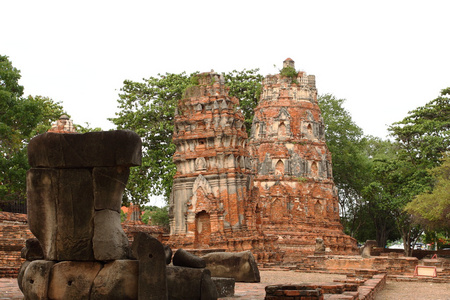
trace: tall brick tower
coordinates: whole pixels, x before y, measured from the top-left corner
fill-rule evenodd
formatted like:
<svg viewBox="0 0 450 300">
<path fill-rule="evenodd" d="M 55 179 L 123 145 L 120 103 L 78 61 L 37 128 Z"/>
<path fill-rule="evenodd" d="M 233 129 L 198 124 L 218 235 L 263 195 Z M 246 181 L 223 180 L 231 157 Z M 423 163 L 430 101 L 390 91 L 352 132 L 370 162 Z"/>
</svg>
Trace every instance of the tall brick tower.
<svg viewBox="0 0 450 300">
<path fill-rule="evenodd" d="M 224 247 L 231 250 L 227 243 L 232 245 L 234 236 L 249 236 L 248 220 L 247 205 L 252 184 L 251 163 L 246 145 L 247 135 L 244 124 L 244 117 L 238 108 L 239 102 L 238 98 L 228 96 L 228 89 L 224 84 L 223 76 L 213 72 L 199 74 L 193 86 L 187 88 L 184 99 L 179 102 L 175 116 L 175 128 L 173 138 L 176 148 L 174 156 L 174 161 L 177 167 L 170 203 L 170 221 L 171 235 L 170 240 L 175 244 L 193 248 Z M 251 245 L 240 249 L 250 249 Z M 242 238 L 236 240 L 243 242 Z"/>
<path fill-rule="evenodd" d="M 284 62 L 281 74 L 266 76 L 263 82 L 263 89 L 260 102 L 255 110 L 249 146 L 253 160 L 253 166 L 256 171 L 254 184 L 258 191 L 254 200 L 257 204 L 255 211 L 256 223 L 264 234 L 279 236 L 277 243 L 285 254 L 285 260 L 294 260 L 306 254 L 311 254 L 315 251 L 316 238 L 322 238 L 333 254 L 347 254 L 356 251 L 356 241 L 343 233 L 339 217 L 338 198 L 332 175 L 331 155 L 325 141 L 324 124 L 318 104 L 315 83 L 315 76 L 295 71 L 294 61 L 288 57 Z"/>
</svg>

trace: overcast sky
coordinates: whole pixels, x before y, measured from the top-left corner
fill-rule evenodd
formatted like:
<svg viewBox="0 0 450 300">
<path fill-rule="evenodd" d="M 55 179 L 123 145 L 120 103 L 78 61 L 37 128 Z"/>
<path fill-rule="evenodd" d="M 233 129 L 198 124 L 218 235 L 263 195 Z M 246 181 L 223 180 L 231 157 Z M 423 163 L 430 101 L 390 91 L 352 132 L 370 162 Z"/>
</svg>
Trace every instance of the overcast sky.
<svg viewBox="0 0 450 300">
<path fill-rule="evenodd" d="M 249 1 L 245 0 L 235 1 L 33 1 L 7 0 L 1 2 L 0 33 L 0 55 L 8 55 L 14 66 L 21 70 L 21 83 L 25 88 L 25 94 L 48 96 L 56 101 L 60 101 L 75 123 L 108 129 L 115 128 L 107 119 L 116 115 L 118 94 L 125 79 L 138 80 L 166 72 L 176 73 L 214 70 L 218 72 L 256 68 L 264 75 L 278 73 L 284 59 L 290 57 L 295 61 L 297 69 L 316 75 L 316 82 L 319 94 L 331 93 L 337 97 L 347 99 L 345 106 L 358 126 L 363 127 L 364 133 L 384 138 L 387 133 L 387 126 L 404 118 L 409 111 L 423 105 L 438 96 L 441 89 L 450 86 L 450 1 L 335 1 Z"/>
</svg>

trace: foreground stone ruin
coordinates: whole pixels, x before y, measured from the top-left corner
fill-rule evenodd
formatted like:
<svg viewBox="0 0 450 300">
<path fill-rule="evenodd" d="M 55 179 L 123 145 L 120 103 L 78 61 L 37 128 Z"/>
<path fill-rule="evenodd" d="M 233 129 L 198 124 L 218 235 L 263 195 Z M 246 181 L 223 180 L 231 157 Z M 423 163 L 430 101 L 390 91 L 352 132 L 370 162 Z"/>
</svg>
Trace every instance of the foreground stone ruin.
<svg viewBox="0 0 450 300">
<path fill-rule="evenodd" d="M 18 283 L 26 299 L 212 299 L 216 299 L 220 296 L 233 296 L 235 279 L 231 278 L 214 278 L 206 267 L 205 260 L 180 249 L 175 253 L 173 266 L 165 266 L 171 263 L 172 253 L 170 247 L 164 247 L 160 241 L 144 232 L 136 232 L 131 248 L 120 223 L 120 210 L 124 189 L 128 180 L 129 168 L 141 164 L 141 140 L 135 133 L 128 131 L 111 131 L 80 134 L 62 132 L 41 134 L 30 141 L 28 154 L 31 167 L 27 174 L 28 226 L 36 238 L 28 239 L 21 255 L 26 259 L 19 272 Z"/>
<path fill-rule="evenodd" d="M 187 248 L 220 248 L 229 251 L 251 250 L 259 262 L 282 261 L 294 261 L 303 256 L 313 254 L 316 250 L 316 239 L 322 240 L 325 250 L 334 254 L 357 254 L 356 240 L 344 234 L 340 222 L 336 187 L 333 182 L 331 156 L 326 145 L 323 119 L 317 101 L 317 93 L 314 76 L 299 71 L 295 76 L 269 75 L 263 81 L 260 101 L 255 110 L 250 139 L 248 139 L 238 99 L 230 97 L 222 75 L 211 72 L 197 75 L 198 84 L 189 87 L 176 110 L 173 140 L 176 146 L 174 161 L 177 167 L 170 204 L 171 245 L 182 245 Z M 294 69 L 294 61 L 288 58 L 284 63 L 284 68 Z"/>
<path fill-rule="evenodd" d="M 31 231 L 38 240 L 38 244 L 28 244 L 24 251 L 26 259 L 19 274 L 19 286 L 27 299 L 137 299 L 137 284 L 138 272 L 141 261 L 130 260 L 130 250 L 127 237 L 123 231 L 120 222 L 120 210 L 123 192 L 128 179 L 129 167 L 141 164 L 141 140 L 135 133 L 128 131 L 111 131 L 82 134 L 48 132 L 31 139 L 28 149 L 28 155 L 31 168 L 27 174 L 28 223 Z M 42 247 L 42 257 L 27 255 Z M 163 259 L 162 265 L 166 267 Z"/>
</svg>

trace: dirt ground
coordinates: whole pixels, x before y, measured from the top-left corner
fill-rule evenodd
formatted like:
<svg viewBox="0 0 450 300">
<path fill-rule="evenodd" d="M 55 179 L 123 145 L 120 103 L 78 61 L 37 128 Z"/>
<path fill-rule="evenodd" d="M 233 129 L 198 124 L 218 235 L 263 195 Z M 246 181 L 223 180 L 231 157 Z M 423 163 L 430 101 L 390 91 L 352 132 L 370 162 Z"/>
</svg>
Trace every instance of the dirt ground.
<svg viewBox="0 0 450 300">
<path fill-rule="evenodd" d="M 440 300 L 450 300 L 450 283 L 440 283 L 418 282 L 402 282 L 388 281 L 386 286 L 381 292 L 377 294 L 376 300 L 399 300 L 421 299 L 429 300 L 427 299 Z"/>
<path fill-rule="evenodd" d="M 303 273 L 291 271 L 261 271 L 261 283 L 236 283 L 236 288 L 235 297 L 223 299 L 230 300 L 242 299 L 249 300 L 260 300 L 264 299 L 265 293 L 265 286 L 272 284 L 293 284 L 319 282 L 331 282 L 335 279 L 344 279 L 346 275 L 310 273 Z M 404 282 L 388 281 L 385 289 L 377 295 L 376 300 L 416 300 L 450 300 L 450 284 L 446 283 L 412 282 Z M 0 300 L 7 299 L 23 299 L 23 296 L 18 287 L 16 279 L 12 279 L 0 278 Z"/>
<path fill-rule="evenodd" d="M 303 273 L 291 271 L 261 271 L 261 283 L 236 283 L 236 290 L 235 297 L 231 298 L 223 298 L 227 300 L 238 299 L 250 299 L 248 300 L 264 299 L 265 293 L 264 286 L 271 284 L 293 284 L 319 282 L 331 282 L 335 279 L 345 279 L 346 275 L 313 273 Z M 446 283 L 412 282 L 407 282 L 387 281 L 386 287 L 377 295 L 376 300 L 413 300 L 417 299 L 424 300 L 450 300 L 450 284 Z"/>
</svg>

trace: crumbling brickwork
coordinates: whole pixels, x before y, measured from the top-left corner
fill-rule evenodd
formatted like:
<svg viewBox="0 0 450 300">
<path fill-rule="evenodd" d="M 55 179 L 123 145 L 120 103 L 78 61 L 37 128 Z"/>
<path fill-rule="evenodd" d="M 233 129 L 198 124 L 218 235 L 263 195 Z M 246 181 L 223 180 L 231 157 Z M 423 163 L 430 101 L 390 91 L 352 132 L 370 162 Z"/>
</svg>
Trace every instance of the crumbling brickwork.
<svg viewBox="0 0 450 300">
<path fill-rule="evenodd" d="M 198 84 L 187 88 L 184 99 L 179 102 L 175 115 L 175 128 L 173 140 L 176 146 L 174 161 L 177 167 L 170 203 L 170 222 L 171 234 L 170 243 L 174 246 L 182 246 L 188 248 L 224 248 L 231 251 L 239 251 L 253 249 L 270 249 L 270 242 L 273 238 L 265 237 L 256 230 L 251 204 L 252 175 L 251 162 L 246 144 L 247 138 L 243 115 L 238 108 L 239 102 L 237 98 L 228 96 L 228 89 L 224 84 L 224 78 L 219 74 L 212 72 L 197 75 Z M 266 259 L 269 254 L 264 250 L 266 254 L 262 254 Z"/>
<path fill-rule="evenodd" d="M 221 247 L 231 251 L 246 240 L 246 248 L 265 247 L 266 243 L 276 241 L 276 251 L 286 262 L 307 254 L 313 254 L 317 238 L 322 239 L 327 249 L 334 254 L 356 253 L 356 241 L 343 233 L 339 218 L 337 192 L 333 181 L 331 155 L 326 146 L 324 124 L 318 104 L 315 77 L 304 72 L 293 73 L 287 76 L 281 74 L 268 76 L 264 79 L 260 102 L 256 109 L 250 137 L 248 141 L 238 99 L 228 96 L 228 90 L 219 74 L 212 72 L 197 75 L 198 84 L 187 88 L 184 99 L 179 102 L 175 118 L 174 142 L 177 148 L 173 159 L 177 167 L 170 203 L 170 213 L 171 241 L 175 244 L 193 248 Z M 288 58 L 284 63 L 284 68 L 295 70 L 294 61 Z"/>
<path fill-rule="evenodd" d="M 255 169 L 254 186 L 259 190 L 252 202 L 256 204 L 254 211 L 261 231 L 267 234 L 280 236 L 277 243 L 286 254 L 285 259 L 294 259 L 314 252 L 317 237 L 323 239 L 325 246 L 331 250 L 333 254 L 342 254 L 356 252 L 356 241 L 343 233 L 339 217 L 337 191 L 333 181 L 331 155 L 325 142 L 325 127 L 318 104 L 314 75 L 308 75 L 304 72 L 298 72 L 296 76 L 270 75 L 264 79 L 261 98 L 255 112 L 249 146 Z M 288 58 L 284 63 L 284 68 L 294 68 L 294 62 Z"/>
</svg>

